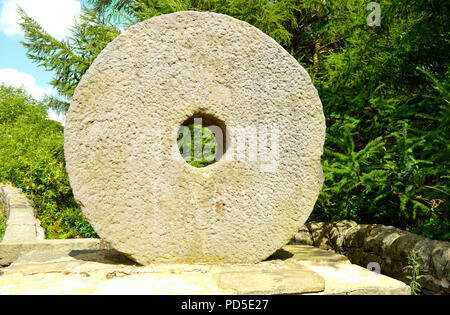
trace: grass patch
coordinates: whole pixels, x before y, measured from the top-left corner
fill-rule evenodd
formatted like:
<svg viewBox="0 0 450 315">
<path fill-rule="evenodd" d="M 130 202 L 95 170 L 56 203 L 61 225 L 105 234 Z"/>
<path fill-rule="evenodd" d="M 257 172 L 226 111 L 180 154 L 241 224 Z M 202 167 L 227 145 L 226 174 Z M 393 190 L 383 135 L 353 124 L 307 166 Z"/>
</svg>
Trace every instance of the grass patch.
<svg viewBox="0 0 450 315">
<path fill-rule="evenodd" d="M 0 240 L 2 240 L 5 232 L 6 224 L 6 216 L 4 210 L 3 205 L 0 204 Z"/>
</svg>

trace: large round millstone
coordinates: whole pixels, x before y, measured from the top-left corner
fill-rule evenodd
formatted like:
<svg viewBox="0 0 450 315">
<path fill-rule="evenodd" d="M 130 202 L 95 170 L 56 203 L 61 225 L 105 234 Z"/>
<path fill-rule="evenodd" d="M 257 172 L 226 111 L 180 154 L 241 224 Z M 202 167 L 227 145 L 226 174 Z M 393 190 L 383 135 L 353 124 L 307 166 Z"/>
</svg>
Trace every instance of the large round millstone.
<svg viewBox="0 0 450 315">
<path fill-rule="evenodd" d="M 133 26 L 108 45 L 101 53 L 79 83 L 72 100 L 65 128 L 65 153 L 70 182 L 83 213 L 100 237 L 110 242 L 114 248 L 142 264 L 157 262 L 258 262 L 268 257 L 288 241 L 306 221 L 321 189 L 323 177 L 320 161 L 325 135 L 325 123 L 320 100 L 307 72 L 274 40 L 249 24 L 222 14 L 193 12 L 179 12 L 156 17 Z M 188 119 L 202 117 L 210 124 L 216 123 L 226 134 L 225 153 L 217 162 L 203 168 L 192 167 L 183 160 L 177 145 L 178 130 Z"/>
</svg>

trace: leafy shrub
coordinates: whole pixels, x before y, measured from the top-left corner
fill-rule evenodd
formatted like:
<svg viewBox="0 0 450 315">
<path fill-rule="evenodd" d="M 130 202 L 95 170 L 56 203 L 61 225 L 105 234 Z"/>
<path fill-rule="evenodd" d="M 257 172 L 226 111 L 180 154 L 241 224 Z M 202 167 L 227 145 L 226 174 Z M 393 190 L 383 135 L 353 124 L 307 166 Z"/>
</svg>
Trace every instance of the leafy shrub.
<svg viewBox="0 0 450 315">
<path fill-rule="evenodd" d="M 41 221 L 46 233 L 47 238 L 94 237 L 95 233 L 81 215 L 79 208 L 73 197 L 65 168 L 63 146 L 63 128 L 60 123 L 46 119 L 46 109 L 22 90 L 0 85 L 0 182 L 9 182 L 15 186 L 22 189 L 25 194 L 34 204 L 38 217 Z"/>
<path fill-rule="evenodd" d="M 410 282 L 411 294 L 414 295 L 420 295 L 421 291 L 421 285 L 418 280 L 422 279 L 425 275 L 420 275 L 421 262 L 420 262 L 422 259 L 415 250 L 411 250 L 407 258 L 408 260 L 408 264 L 405 268 L 409 273 L 406 277 Z"/>
<path fill-rule="evenodd" d="M 4 211 L 4 210 L 1 204 L 0 205 L 0 239 L 1 241 L 3 237 L 5 232 L 6 224 L 6 217 Z"/>
<path fill-rule="evenodd" d="M 367 25 L 367 2 L 350 0 L 289 0 L 277 1 L 255 0 L 185 0 L 181 1 L 163 0 L 87 0 L 94 8 L 85 10 L 69 41 L 57 41 L 21 10 L 22 23 L 28 55 L 32 60 L 55 74 L 52 84 L 58 92 L 59 99 L 53 99 L 49 106 L 64 112 L 79 80 L 103 47 L 121 33 L 115 24 L 126 20 L 124 27 L 158 15 L 183 10 L 211 11 L 230 15 L 254 25 L 277 41 L 308 70 L 321 97 L 328 127 L 323 162 L 325 174 L 325 186 L 312 214 L 311 220 L 332 220 L 353 219 L 361 223 L 378 223 L 392 225 L 436 239 L 448 240 L 450 236 L 449 173 L 450 150 L 449 131 L 450 122 L 449 83 L 450 42 L 448 36 L 450 2 L 437 0 L 379 0 L 381 11 L 381 25 L 373 28 Z"/>
<path fill-rule="evenodd" d="M 386 107 L 386 117 L 378 120 L 365 120 L 363 111 L 359 115 L 360 119 L 353 118 L 349 115 L 331 114 L 333 124 L 328 128 L 323 163 L 325 178 L 325 185 L 310 220 L 335 220 L 350 219 L 363 223 L 379 223 L 405 229 L 435 239 L 450 240 L 450 209 L 448 200 L 450 155 L 449 146 L 449 127 L 448 80 L 441 83 L 432 75 L 421 68 L 420 72 L 429 77 L 434 86 L 433 94 L 425 95 L 418 104 L 405 108 L 402 104 L 402 99 L 391 99 L 404 113 L 400 113 Z M 358 102 L 354 101 L 352 106 L 359 106 Z M 379 110 L 382 106 L 377 104 Z"/>
<path fill-rule="evenodd" d="M 189 165 L 199 168 L 204 167 L 215 162 L 217 142 L 214 134 L 210 129 L 199 124 L 191 124 L 184 127 L 182 132 L 180 132 L 177 140 L 180 153 Z M 184 150 L 189 150 L 189 152 L 184 152 Z"/>
</svg>

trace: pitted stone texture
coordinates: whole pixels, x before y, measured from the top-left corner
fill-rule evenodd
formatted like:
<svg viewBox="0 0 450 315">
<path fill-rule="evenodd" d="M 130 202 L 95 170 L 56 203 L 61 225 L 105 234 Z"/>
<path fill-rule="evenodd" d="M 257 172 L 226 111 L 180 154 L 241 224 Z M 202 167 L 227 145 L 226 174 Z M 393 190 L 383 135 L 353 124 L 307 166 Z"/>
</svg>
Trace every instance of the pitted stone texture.
<svg viewBox="0 0 450 315">
<path fill-rule="evenodd" d="M 182 294 L 218 294 L 222 295 L 239 294 L 363 294 L 410 294 L 410 287 L 403 283 L 352 264 L 343 256 L 330 251 L 325 251 L 309 246 L 284 246 L 281 251 L 290 254 L 290 258 L 274 256 L 272 260 L 256 264 L 155 264 L 148 266 L 137 266 L 113 250 L 78 250 L 68 251 L 67 247 L 61 248 L 60 244 L 55 244 L 53 250 L 35 251 L 22 256 L 14 264 L 0 271 L 0 295 L 25 294 L 149 294 Z"/>
<path fill-rule="evenodd" d="M 420 258 L 418 262 L 420 266 L 420 275 L 424 276 L 418 280 L 421 286 L 421 292 L 425 294 L 450 294 L 450 242 L 434 240 L 389 226 L 378 224 L 358 224 L 354 221 L 345 220 L 338 222 L 310 222 L 306 224 L 307 229 L 301 229 L 291 241 L 290 244 L 305 243 L 309 238 L 313 238 L 313 244 L 323 250 L 333 250 L 338 253 L 345 255 L 352 263 L 365 267 L 372 263 L 378 263 L 383 274 L 404 282 L 410 284 L 411 270 L 405 267 L 411 263 L 408 258 L 414 249 Z M 308 255 L 315 254 L 309 251 Z M 309 237 L 307 231 L 311 231 Z"/>
<path fill-rule="evenodd" d="M 83 213 L 99 235 L 115 248 L 141 264 L 156 262 L 257 262 L 266 258 L 289 241 L 308 218 L 323 183 L 323 176 L 320 161 L 325 135 L 325 121 L 319 96 L 306 71 L 274 40 L 249 24 L 221 14 L 193 12 L 179 12 L 156 17 L 131 27 L 105 48 L 81 80 L 72 99 L 65 130 L 65 150 L 68 173 L 75 197 L 81 206 Z M 182 123 L 197 113 L 222 120 L 228 128 L 227 151 L 220 161 L 199 170 L 187 164 L 177 150 L 177 130 Z M 278 167 L 272 172 L 261 171 L 268 162 L 231 159 L 240 127 L 261 127 L 280 129 Z"/>
</svg>

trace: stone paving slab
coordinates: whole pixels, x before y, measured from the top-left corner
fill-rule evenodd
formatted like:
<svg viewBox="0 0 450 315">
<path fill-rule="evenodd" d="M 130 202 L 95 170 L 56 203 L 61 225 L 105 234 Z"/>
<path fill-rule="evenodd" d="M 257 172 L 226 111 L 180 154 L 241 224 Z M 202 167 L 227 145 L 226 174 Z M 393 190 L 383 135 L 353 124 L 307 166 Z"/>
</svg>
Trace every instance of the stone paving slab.
<svg viewBox="0 0 450 315">
<path fill-rule="evenodd" d="M 35 224 L 8 224 L 4 236 L 4 242 L 12 240 L 16 241 L 14 242 L 20 241 L 24 241 L 37 238 L 36 237 Z"/>
<path fill-rule="evenodd" d="M 55 244 L 45 250 L 29 251 L 20 257 L 9 267 L 0 269 L 0 294 L 177 294 L 410 294 L 409 287 L 403 283 L 352 264 L 344 257 L 329 251 L 325 251 L 309 246 L 285 246 L 267 261 L 256 264 L 155 264 L 147 266 L 139 266 L 114 250 L 72 250 Z"/>
<path fill-rule="evenodd" d="M 333 263 L 328 262 L 324 263 L 309 263 L 303 264 L 321 276 L 325 279 L 325 290 L 318 294 L 329 295 L 411 295 L 410 287 L 400 281 L 377 273 L 350 263 Z"/>
<path fill-rule="evenodd" d="M 0 294 L 291 294 L 321 292 L 325 289 L 325 282 L 318 274 L 300 264 L 286 264 L 274 261 L 251 265 L 187 264 L 163 264 L 144 266 L 133 266 L 121 264 L 108 264 L 75 259 L 70 260 L 66 259 L 44 264 L 37 263 L 15 264 L 7 268 L 2 269 L 3 274 L 0 278 Z"/>
<path fill-rule="evenodd" d="M 319 264 L 326 263 L 346 263 L 350 264 L 350 261 L 343 255 L 337 254 L 336 252 L 329 250 L 323 250 L 312 246 L 302 245 L 286 245 L 274 254 L 271 258 L 276 259 L 282 259 L 286 260 L 288 259 L 304 263 L 308 262 L 309 263 Z"/>
<path fill-rule="evenodd" d="M 4 184 L 0 184 L 0 201 L 4 206 L 7 220 L 5 233 L 3 237 L 3 242 L 15 242 L 35 240 L 41 240 L 45 238 L 45 233 L 41 226 L 40 221 L 35 216 L 35 211 L 32 206 L 32 204 L 23 194 L 21 190 Z M 0 265 L 2 260 L 0 255 Z"/>
<path fill-rule="evenodd" d="M 324 250 L 314 247 L 306 245 L 286 245 L 281 250 L 274 254 L 274 258 L 279 257 L 287 261 L 295 261 L 309 268 L 317 273 L 325 279 L 325 290 L 318 294 L 372 295 L 391 294 L 400 295 L 407 295 L 411 294 L 410 287 L 397 280 L 377 273 L 353 264 L 343 255 L 337 253 L 331 250 Z"/>
<path fill-rule="evenodd" d="M 34 251 L 45 251 L 49 252 L 58 251 L 62 251 L 66 254 L 74 250 L 97 250 L 102 248 L 102 241 L 98 239 L 64 239 L 59 240 L 41 240 L 18 242 L 6 241 L 0 242 L 0 266 L 6 266 L 11 264 L 20 257 Z"/>
<path fill-rule="evenodd" d="M 34 225 L 35 221 L 33 209 L 27 208 L 15 208 L 13 212 L 10 212 L 8 219 L 8 223 L 9 225 L 14 224 L 29 224 Z"/>
</svg>

